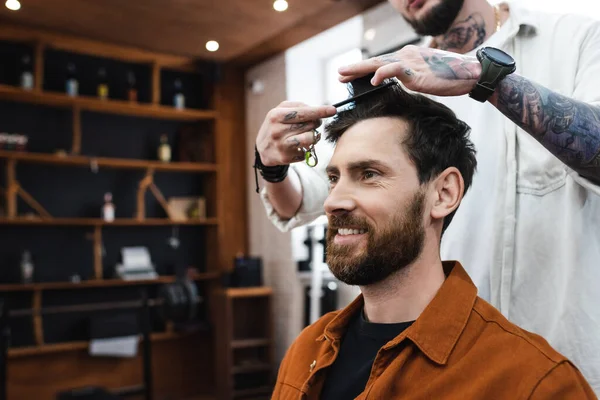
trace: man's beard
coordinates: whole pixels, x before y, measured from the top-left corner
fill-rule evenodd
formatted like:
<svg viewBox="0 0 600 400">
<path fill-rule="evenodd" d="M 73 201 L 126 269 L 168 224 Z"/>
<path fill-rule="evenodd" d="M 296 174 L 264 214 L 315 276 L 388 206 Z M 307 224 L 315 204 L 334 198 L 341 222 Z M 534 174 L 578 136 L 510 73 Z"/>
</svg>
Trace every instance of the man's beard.
<svg viewBox="0 0 600 400">
<path fill-rule="evenodd" d="M 422 220 L 423 214 L 425 193 L 419 189 L 411 200 L 407 212 L 396 214 L 382 232 L 375 232 L 364 218 L 348 215 L 329 215 L 329 227 L 327 231 L 327 264 L 335 277 L 346 284 L 364 286 L 376 283 L 403 269 L 414 261 L 420 254 L 422 250 L 425 236 Z M 352 255 L 357 250 L 352 246 L 334 244 L 334 238 L 337 233 L 337 228 L 351 227 L 355 229 L 367 229 L 367 248 L 358 255 Z"/>
<path fill-rule="evenodd" d="M 442 0 L 441 3 L 432 8 L 432 9 L 421 18 L 417 20 L 410 20 L 403 16 L 405 20 L 409 23 L 417 34 L 423 36 L 438 36 L 444 34 L 449 30 L 463 6 L 464 0 Z"/>
</svg>

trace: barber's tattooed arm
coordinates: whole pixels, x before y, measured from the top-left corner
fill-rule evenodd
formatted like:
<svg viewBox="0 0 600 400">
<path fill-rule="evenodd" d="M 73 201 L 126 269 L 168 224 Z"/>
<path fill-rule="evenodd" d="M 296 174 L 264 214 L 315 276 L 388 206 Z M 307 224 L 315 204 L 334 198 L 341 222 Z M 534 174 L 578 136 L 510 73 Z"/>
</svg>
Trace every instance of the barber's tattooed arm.
<svg viewBox="0 0 600 400">
<path fill-rule="evenodd" d="M 567 165 L 582 175 L 600 184 L 600 106 L 593 106 L 559 94 L 516 74 L 505 77 L 489 101 L 515 123 L 530 134 Z M 413 91 L 440 96 L 459 96 L 468 94 L 476 84 L 481 74 L 481 65 L 476 58 L 437 49 L 406 46 L 396 52 L 362 61 L 339 70 L 342 82 L 348 82 L 358 77 L 375 72 L 372 85 L 379 85 L 386 79 L 397 78 L 409 89 Z"/>
<path fill-rule="evenodd" d="M 506 77 L 500 84 L 494 96 L 490 101 L 504 114 L 523 129 L 529 133 L 563 162 L 583 176 L 600 184 L 600 106 L 591 105 L 575 100 L 552 91 L 523 77 L 514 74 Z"/>
</svg>

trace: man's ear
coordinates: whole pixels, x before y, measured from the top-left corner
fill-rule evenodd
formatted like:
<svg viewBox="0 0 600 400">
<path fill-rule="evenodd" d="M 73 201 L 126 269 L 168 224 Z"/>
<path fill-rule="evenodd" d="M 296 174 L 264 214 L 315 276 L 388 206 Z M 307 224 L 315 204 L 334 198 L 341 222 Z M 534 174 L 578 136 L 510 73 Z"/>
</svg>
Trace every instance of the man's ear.
<svg viewBox="0 0 600 400">
<path fill-rule="evenodd" d="M 440 174 L 433 183 L 434 197 L 434 201 L 431 210 L 431 217 L 434 219 L 442 219 L 455 210 L 459 205 L 464 193 L 464 181 L 458 169 L 454 167 L 449 167 Z"/>
</svg>

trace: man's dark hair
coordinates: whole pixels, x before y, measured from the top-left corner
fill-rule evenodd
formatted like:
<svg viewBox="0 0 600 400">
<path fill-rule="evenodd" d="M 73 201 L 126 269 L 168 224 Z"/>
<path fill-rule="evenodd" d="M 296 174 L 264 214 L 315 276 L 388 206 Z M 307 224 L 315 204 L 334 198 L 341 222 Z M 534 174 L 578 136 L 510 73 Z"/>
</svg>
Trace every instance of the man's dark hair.
<svg viewBox="0 0 600 400">
<path fill-rule="evenodd" d="M 353 125 L 363 120 L 381 117 L 396 117 L 408 123 L 410 132 L 401 143 L 416 167 L 420 184 L 428 183 L 449 167 L 456 167 L 460 172 L 464 181 L 464 192 L 466 193 L 471 184 L 476 167 L 475 149 L 469 138 L 470 128 L 467 124 L 457 118 L 454 112 L 444 105 L 419 94 L 408 93 L 397 83 L 359 98 L 346 110 L 339 112 L 331 123 L 326 126 L 327 140 L 336 143 L 343 133 Z M 373 88 L 370 83 L 371 75 L 353 81 L 349 85 L 350 96 L 355 96 Z M 454 216 L 456 210 L 445 217 L 442 230 L 443 234 Z"/>
</svg>

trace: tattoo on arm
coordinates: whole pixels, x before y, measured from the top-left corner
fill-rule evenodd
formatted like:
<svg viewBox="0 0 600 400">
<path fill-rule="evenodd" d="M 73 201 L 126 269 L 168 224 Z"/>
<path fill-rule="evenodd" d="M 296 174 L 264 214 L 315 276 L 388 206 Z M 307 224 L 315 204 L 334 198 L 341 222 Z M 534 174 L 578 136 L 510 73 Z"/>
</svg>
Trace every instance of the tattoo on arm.
<svg viewBox="0 0 600 400">
<path fill-rule="evenodd" d="M 517 75 L 509 75 L 499 84 L 497 108 L 523 129 L 533 136 L 550 151 L 570 167 L 582 175 L 600 183 L 600 106 L 593 106 L 570 98 L 557 93 Z"/>
<path fill-rule="evenodd" d="M 474 80 L 478 78 L 480 69 L 480 65 L 476 58 L 470 57 L 448 55 L 448 54 L 437 52 L 435 50 L 427 49 L 422 49 L 421 54 L 424 60 L 429 66 L 432 72 L 439 78 L 451 80 Z"/>
</svg>

